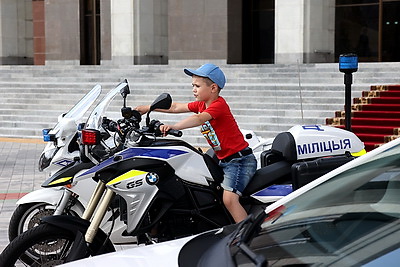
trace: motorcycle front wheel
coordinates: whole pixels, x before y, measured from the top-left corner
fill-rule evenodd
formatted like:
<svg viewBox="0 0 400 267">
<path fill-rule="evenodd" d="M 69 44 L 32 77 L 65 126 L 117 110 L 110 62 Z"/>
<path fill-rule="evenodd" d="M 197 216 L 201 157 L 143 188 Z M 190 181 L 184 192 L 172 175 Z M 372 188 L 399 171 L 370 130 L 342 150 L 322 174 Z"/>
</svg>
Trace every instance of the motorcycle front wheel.
<svg viewBox="0 0 400 267">
<path fill-rule="evenodd" d="M 76 237 L 73 231 L 71 231 L 46 223 L 44 223 L 23 233 L 13 240 L 4 250 L 0 255 L 0 266 L 4 267 L 13 266 L 55 266 L 65 263 L 66 259 L 71 251 Z M 105 242 L 96 236 L 89 248 L 89 256 L 93 256 L 115 251 L 113 244 L 108 240 Z"/>
<path fill-rule="evenodd" d="M 10 242 L 22 233 L 34 227 L 39 225 L 42 218 L 44 217 L 53 215 L 55 208 L 52 204 L 44 203 L 27 203 L 19 205 L 14 211 L 10 220 L 8 231 L 8 236 Z M 73 210 L 68 210 L 64 215 L 80 216 Z"/>
</svg>

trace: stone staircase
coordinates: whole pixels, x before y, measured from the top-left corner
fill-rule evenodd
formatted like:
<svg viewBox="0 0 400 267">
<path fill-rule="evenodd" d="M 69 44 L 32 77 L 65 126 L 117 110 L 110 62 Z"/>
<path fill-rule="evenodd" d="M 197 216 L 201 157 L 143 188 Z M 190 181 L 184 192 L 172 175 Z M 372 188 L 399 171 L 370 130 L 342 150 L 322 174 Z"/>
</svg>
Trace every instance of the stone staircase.
<svg viewBox="0 0 400 267">
<path fill-rule="evenodd" d="M 160 93 L 169 92 L 175 102 L 187 102 L 193 100 L 191 89 L 191 79 L 182 72 L 184 67 L 197 68 L 198 64 L 181 66 L 174 65 L 100 66 L 61 66 L 57 65 L 43 66 L 0 66 L 0 137 L 41 138 L 41 129 L 51 127 L 56 123 L 58 115 L 65 112 L 96 84 L 101 84 L 103 95 L 124 79 L 128 80 L 131 91 L 127 101 L 129 106 L 151 103 Z M 284 131 L 297 124 L 325 124 L 326 118 L 334 116 L 335 111 L 344 109 L 344 93 L 343 74 L 338 71 L 338 64 L 268 65 L 220 65 L 227 77 L 227 84 L 221 93 L 227 100 L 241 128 L 254 130 L 256 134 L 266 138 L 273 137 L 278 133 Z M 360 63 L 358 72 L 353 74 L 352 98 L 361 96 L 362 92 L 374 84 L 400 84 L 400 63 Z M 198 129 L 186 129 L 182 138 L 196 146 L 205 146 L 206 144 Z M 189 114 L 175 114 L 153 113 L 151 117 L 159 119 L 165 123 L 173 123 Z M 113 119 L 119 118 L 119 111 L 122 105 L 121 97 L 117 96 L 111 105 L 107 115 Z"/>
</svg>

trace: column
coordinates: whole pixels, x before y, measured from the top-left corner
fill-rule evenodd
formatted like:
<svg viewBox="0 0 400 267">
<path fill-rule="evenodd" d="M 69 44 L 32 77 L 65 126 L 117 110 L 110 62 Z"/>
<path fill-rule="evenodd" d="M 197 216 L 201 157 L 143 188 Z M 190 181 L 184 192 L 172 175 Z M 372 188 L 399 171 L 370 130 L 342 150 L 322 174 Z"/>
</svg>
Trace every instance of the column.
<svg viewBox="0 0 400 267">
<path fill-rule="evenodd" d="M 136 0 L 111 0 L 111 7 L 110 5 L 111 13 L 111 58 L 112 64 L 125 64 L 130 65 L 134 64 L 134 35 L 135 31 L 134 22 L 136 14 L 134 13 L 135 5 Z"/>
<path fill-rule="evenodd" d="M 334 62 L 334 42 L 335 8 L 335 0 L 275 0 L 275 63 L 279 64 L 329 62 Z"/>
<path fill-rule="evenodd" d="M 44 0 L 33 0 L 32 4 L 33 24 L 33 46 L 34 65 L 45 65 L 45 57 L 46 53 L 45 46 L 45 19 Z"/>
</svg>

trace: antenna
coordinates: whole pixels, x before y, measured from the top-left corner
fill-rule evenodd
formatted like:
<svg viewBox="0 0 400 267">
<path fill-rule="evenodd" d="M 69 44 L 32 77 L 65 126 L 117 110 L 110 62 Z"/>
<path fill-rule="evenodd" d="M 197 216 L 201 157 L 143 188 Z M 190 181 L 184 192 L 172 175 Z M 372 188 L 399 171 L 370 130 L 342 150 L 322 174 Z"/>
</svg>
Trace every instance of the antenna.
<svg viewBox="0 0 400 267">
<path fill-rule="evenodd" d="M 297 60 L 298 72 L 298 77 L 299 93 L 300 97 L 301 113 L 302 122 L 304 125 L 304 115 L 303 106 L 302 89 L 301 83 L 300 70 L 300 65 L 299 60 Z"/>
</svg>

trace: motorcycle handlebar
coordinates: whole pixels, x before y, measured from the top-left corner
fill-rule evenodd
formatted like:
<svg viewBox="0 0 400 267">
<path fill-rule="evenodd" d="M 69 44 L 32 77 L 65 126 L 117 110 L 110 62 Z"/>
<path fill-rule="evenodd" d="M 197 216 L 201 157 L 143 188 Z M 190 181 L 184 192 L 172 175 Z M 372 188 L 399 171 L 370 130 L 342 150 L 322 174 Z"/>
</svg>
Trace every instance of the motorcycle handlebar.
<svg viewBox="0 0 400 267">
<path fill-rule="evenodd" d="M 162 134 L 160 130 L 160 126 L 164 124 L 157 120 L 153 120 L 149 123 L 149 127 L 156 135 L 157 136 L 162 136 Z M 168 134 L 178 137 L 181 137 L 183 133 L 179 130 L 171 129 L 167 131 L 167 135 Z"/>
<path fill-rule="evenodd" d="M 116 132 L 123 138 L 122 134 L 123 135 L 127 133 L 127 129 L 133 127 L 140 127 L 137 125 L 132 125 L 132 123 L 128 123 L 126 119 L 122 119 L 117 122 L 111 120 L 107 118 L 103 118 L 103 127 L 104 127 L 110 131 L 115 132 Z M 152 120 L 150 123 L 148 128 L 143 133 L 147 131 L 152 132 L 156 134 L 156 136 L 161 136 L 162 134 L 160 131 L 160 126 L 164 124 L 157 120 Z M 182 131 L 173 129 L 167 130 L 167 134 L 177 137 L 181 137 L 183 135 Z"/>
<path fill-rule="evenodd" d="M 167 135 L 168 134 L 178 137 L 181 137 L 183 133 L 181 132 L 183 131 L 172 129 L 171 129 L 167 131 Z"/>
</svg>

